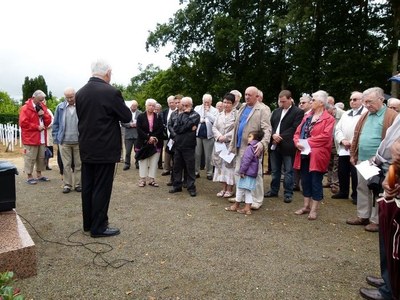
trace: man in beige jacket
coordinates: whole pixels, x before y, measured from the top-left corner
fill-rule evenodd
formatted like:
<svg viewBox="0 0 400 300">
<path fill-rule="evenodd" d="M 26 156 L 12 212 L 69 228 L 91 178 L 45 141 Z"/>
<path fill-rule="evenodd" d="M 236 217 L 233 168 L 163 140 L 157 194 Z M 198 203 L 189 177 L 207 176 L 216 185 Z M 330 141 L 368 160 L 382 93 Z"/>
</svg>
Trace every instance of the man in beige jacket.
<svg viewBox="0 0 400 300">
<path fill-rule="evenodd" d="M 239 173 L 241 158 L 248 144 L 248 134 L 253 131 L 263 131 L 264 135 L 261 141 L 257 143 L 255 153 L 260 157 L 262 157 L 264 151 L 267 150 L 271 135 L 271 128 L 270 121 L 271 111 L 268 106 L 258 101 L 259 95 L 259 90 L 253 86 L 249 86 L 245 92 L 245 103 L 239 110 L 234 129 L 233 137 L 230 145 L 229 150 L 236 155 L 236 162 L 235 173 L 236 183 L 239 179 Z M 264 191 L 262 173 L 262 161 L 260 158 L 256 188 L 252 193 L 253 199 L 252 209 L 259 209 L 263 203 Z"/>
</svg>

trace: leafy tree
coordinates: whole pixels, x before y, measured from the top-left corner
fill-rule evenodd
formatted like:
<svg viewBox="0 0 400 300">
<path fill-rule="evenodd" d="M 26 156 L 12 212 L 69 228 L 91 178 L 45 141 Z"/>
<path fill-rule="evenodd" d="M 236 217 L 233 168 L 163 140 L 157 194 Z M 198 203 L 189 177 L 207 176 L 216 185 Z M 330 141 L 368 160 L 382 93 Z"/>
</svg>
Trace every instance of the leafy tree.
<svg viewBox="0 0 400 300">
<path fill-rule="evenodd" d="M 390 4 L 375 1 L 297 0 L 282 1 L 253 0 L 243 1 L 237 0 L 225 1 L 189 0 L 186 7 L 177 11 L 167 24 L 158 24 L 155 30 L 149 34 L 146 47 L 157 50 L 169 43 L 173 44 L 174 48 L 169 55 L 173 63 L 172 69 L 179 72 L 184 79 L 179 81 L 183 90 L 190 86 L 189 93 L 197 98 L 207 91 L 220 97 L 229 89 L 235 88 L 243 91 L 246 86 L 255 85 L 264 91 L 266 102 L 273 102 L 280 89 L 289 88 L 296 95 L 321 89 L 325 89 L 339 99 L 347 99 L 350 92 L 354 90 L 362 90 L 371 86 L 388 87 L 387 79 L 391 71 L 391 57 L 394 50 L 382 44 L 399 31 L 393 30 L 393 15 L 391 10 L 398 6 L 398 0 L 392 0 Z"/>
<path fill-rule="evenodd" d="M 48 93 L 48 88 L 45 80 L 43 76 L 39 75 L 38 77 L 30 79 L 27 75 L 27 77 L 25 77 L 24 85 L 23 83 L 22 88 L 23 95 L 22 104 L 27 100 L 32 97 L 32 94 L 37 90 L 41 90 L 46 94 L 48 98 L 53 98 L 51 93 L 52 92 Z"/>
<path fill-rule="evenodd" d="M 0 92 L 0 114 L 18 114 L 20 106 L 12 99 L 10 97 L 7 92 L 1 91 Z"/>
</svg>

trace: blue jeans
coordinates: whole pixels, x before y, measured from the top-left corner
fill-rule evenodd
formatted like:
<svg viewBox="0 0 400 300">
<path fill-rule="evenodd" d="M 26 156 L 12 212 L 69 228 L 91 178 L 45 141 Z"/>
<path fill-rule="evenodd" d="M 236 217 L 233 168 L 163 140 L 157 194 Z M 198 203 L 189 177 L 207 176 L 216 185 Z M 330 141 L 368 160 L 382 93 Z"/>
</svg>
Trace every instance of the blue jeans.
<svg viewBox="0 0 400 300">
<path fill-rule="evenodd" d="M 271 173 L 272 177 L 271 184 L 271 194 L 278 194 L 280 188 L 281 170 L 283 165 L 284 179 L 283 183 L 284 191 L 284 197 L 292 197 L 293 195 L 294 180 L 293 163 L 293 156 L 288 156 L 282 155 L 279 151 L 275 150 L 270 151 Z"/>
<path fill-rule="evenodd" d="M 309 157 L 301 157 L 301 170 L 300 168 L 301 175 L 301 181 L 303 192 L 303 197 L 309 197 L 316 201 L 321 201 L 323 198 L 323 187 L 322 183 L 323 179 L 323 175 L 324 173 L 316 171 L 309 172 L 309 166 L 310 162 Z"/>
</svg>

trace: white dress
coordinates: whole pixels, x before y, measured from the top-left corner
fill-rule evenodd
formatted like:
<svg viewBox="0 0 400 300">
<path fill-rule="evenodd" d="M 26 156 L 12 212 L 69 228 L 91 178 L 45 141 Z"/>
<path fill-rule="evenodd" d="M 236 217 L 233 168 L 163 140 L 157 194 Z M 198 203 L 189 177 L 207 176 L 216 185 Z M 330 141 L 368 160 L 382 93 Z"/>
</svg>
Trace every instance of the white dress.
<svg viewBox="0 0 400 300">
<path fill-rule="evenodd" d="M 229 113 L 224 112 L 219 113 L 215 121 L 212 129 L 215 141 L 219 136 L 225 136 L 225 144 L 228 149 L 229 145 L 233 136 L 234 126 L 237 114 L 236 110 L 234 109 Z M 235 184 L 234 172 L 235 168 L 235 159 L 230 163 L 228 163 L 219 157 L 218 153 L 215 152 L 215 146 L 214 148 L 212 158 L 212 165 L 215 166 L 213 181 L 218 182 L 224 182 L 231 186 Z"/>
</svg>

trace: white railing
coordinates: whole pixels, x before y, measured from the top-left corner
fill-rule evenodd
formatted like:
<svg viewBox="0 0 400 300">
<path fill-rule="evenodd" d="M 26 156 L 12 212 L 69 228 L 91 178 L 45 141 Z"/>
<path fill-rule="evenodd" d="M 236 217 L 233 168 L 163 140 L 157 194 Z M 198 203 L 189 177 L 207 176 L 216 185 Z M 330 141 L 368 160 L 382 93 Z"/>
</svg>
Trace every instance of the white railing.
<svg viewBox="0 0 400 300">
<path fill-rule="evenodd" d="M 22 146 L 21 135 L 21 130 L 19 126 L 15 124 L 0 124 L 0 137 L 2 144 L 6 146 L 6 152 L 9 151 L 14 151 L 14 146 L 18 144 L 18 142 L 20 147 Z"/>
</svg>

